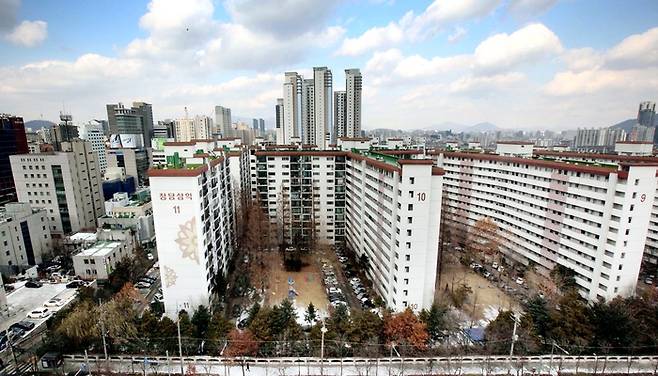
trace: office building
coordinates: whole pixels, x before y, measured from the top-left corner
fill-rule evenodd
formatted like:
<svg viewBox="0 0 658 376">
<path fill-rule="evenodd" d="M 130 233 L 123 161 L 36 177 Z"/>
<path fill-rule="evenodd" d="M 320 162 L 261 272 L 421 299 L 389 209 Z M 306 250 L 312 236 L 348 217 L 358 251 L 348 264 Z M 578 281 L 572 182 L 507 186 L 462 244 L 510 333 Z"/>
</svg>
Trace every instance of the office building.
<svg viewBox="0 0 658 376">
<path fill-rule="evenodd" d="M 173 139 L 175 136 L 175 121 L 168 119 L 163 121 L 158 121 L 153 130 L 153 138 L 169 139 Z M 153 143 L 150 147 L 154 147 Z"/>
<path fill-rule="evenodd" d="M 0 114 L 0 206 L 10 202 L 16 201 L 17 197 L 10 162 L 10 156 L 17 154 L 25 154 L 29 152 L 23 118 L 6 114 Z"/>
<path fill-rule="evenodd" d="M 445 170 L 444 183 L 444 231 L 450 231 L 464 243 L 476 222 L 488 217 L 497 225 L 504 240 L 501 244 L 501 256 L 524 265 L 532 265 L 538 273 L 547 277 L 557 264 L 572 269 L 581 295 L 591 302 L 601 298 L 609 300 L 617 296 L 630 296 L 634 294 L 639 270 L 649 231 L 652 205 L 656 191 L 656 164 L 622 163 L 615 166 L 532 158 L 523 144 L 499 142 L 498 154 L 443 151 L 430 152 L 436 159 L 437 165 Z M 504 150 L 506 155 L 498 155 Z"/>
<path fill-rule="evenodd" d="M 77 139 L 72 142 L 62 142 L 62 151 L 34 154 L 22 154 L 10 156 L 11 168 L 17 191 L 18 201 L 31 204 L 35 208 L 45 208 L 49 219 L 50 231 L 53 235 L 58 237 L 85 229 L 95 228 L 99 216 L 103 215 L 103 205 L 101 179 L 96 152 L 91 149 L 91 143 Z"/>
<path fill-rule="evenodd" d="M 73 118 L 71 114 L 60 112 L 60 124 L 53 126 L 51 131 L 52 141 L 53 147 L 55 151 L 62 151 L 62 146 L 61 146 L 63 142 L 71 142 L 79 137 L 79 130 L 77 126 L 73 124 Z"/>
<path fill-rule="evenodd" d="M 259 125 L 259 129 L 261 133 L 259 134 L 264 135 L 265 131 L 265 123 L 264 119 L 260 118 L 259 120 L 258 118 Z"/>
<path fill-rule="evenodd" d="M 137 148 L 150 147 L 153 130 L 153 126 L 152 105 L 142 102 L 134 102 L 131 108 L 126 108 L 122 103 L 106 105 L 110 135 L 111 148 Z"/>
<path fill-rule="evenodd" d="M 16 275 L 33 266 L 41 263 L 43 254 L 51 251 L 51 241 L 48 216 L 46 209 L 42 208 L 32 208 L 29 203 L 7 203 L 0 211 L 0 243 L 2 247 L 0 254 L 0 272 L 6 275 Z"/>
<path fill-rule="evenodd" d="M 637 120 L 637 124 L 647 127 L 655 127 L 656 106 L 655 102 L 645 101 L 640 103 L 638 111 Z"/>
<path fill-rule="evenodd" d="M 118 168 L 122 169 L 125 176 L 133 178 L 139 187 L 146 186 L 149 182 L 147 172 L 150 164 L 148 153 L 146 149 L 119 148 L 107 149 L 107 161 L 108 171 L 110 168 L 114 169 Z"/>
<path fill-rule="evenodd" d="M 101 123 L 95 121 L 93 122 L 89 122 L 78 127 L 79 129 L 79 135 L 80 139 L 87 141 L 91 144 L 92 150 L 97 153 L 97 157 L 99 168 L 101 175 L 104 174 L 107 167 L 106 148 L 106 137 L 103 131 Z"/>
<path fill-rule="evenodd" d="M 221 106 L 215 106 L 215 126 L 213 131 L 213 135 L 224 138 L 233 137 L 233 129 L 232 124 L 231 109 Z"/>
<path fill-rule="evenodd" d="M 89 245 L 85 245 L 83 249 L 72 256 L 73 265 L 76 276 L 84 280 L 90 280 L 107 281 L 110 275 L 114 270 L 117 263 L 127 258 L 133 258 L 136 246 L 134 236 L 131 231 L 114 230 L 106 229 L 98 229 L 96 235 L 96 241 Z"/>
<path fill-rule="evenodd" d="M 224 156 L 222 149 L 216 149 L 216 143 L 211 140 L 192 142 L 174 142 L 164 143 L 167 165 L 154 168 L 149 171 L 155 229 L 157 242 L 160 246 L 158 251 L 166 315 L 174 318 L 181 309 L 193 310 L 199 305 L 212 305 L 220 292 L 219 287 L 223 286 L 235 244 L 234 227 L 235 214 L 233 210 L 234 193 L 231 188 L 229 159 Z"/>
</svg>

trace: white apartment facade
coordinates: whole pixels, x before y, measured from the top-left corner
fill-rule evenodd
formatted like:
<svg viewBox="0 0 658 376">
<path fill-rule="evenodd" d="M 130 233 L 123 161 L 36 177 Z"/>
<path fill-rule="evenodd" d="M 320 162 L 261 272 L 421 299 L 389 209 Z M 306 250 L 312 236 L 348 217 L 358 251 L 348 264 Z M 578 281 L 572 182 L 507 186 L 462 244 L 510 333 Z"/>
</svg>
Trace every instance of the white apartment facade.
<svg viewBox="0 0 658 376">
<path fill-rule="evenodd" d="M 359 69 L 346 69 L 345 72 L 346 81 L 345 114 L 345 136 L 350 137 L 360 137 L 361 133 L 361 120 L 362 76 Z"/>
<path fill-rule="evenodd" d="M 302 114 L 301 106 L 302 88 L 302 77 L 295 72 L 285 72 L 283 87 L 283 116 L 282 137 L 277 139 L 277 143 L 282 144 L 291 144 L 294 138 L 300 137 L 301 118 Z"/>
<path fill-rule="evenodd" d="M 271 223 L 278 225 L 279 241 L 289 244 L 317 244 L 344 245 L 355 252 L 358 257 L 365 255 L 369 260 L 367 273 L 373 282 L 376 290 L 388 306 L 398 311 L 409 307 L 416 310 L 430 307 L 433 302 L 438 246 L 442 172 L 430 159 L 400 159 L 395 156 L 376 153 L 361 154 L 338 150 L 308 150 L 278 148 L 251 151 L 251 185 L 252 197 L 259 200 Z"/>
<path fill-rule="evenodd" d="M 149 171 L 155 227 L 166 314 L 174 318 L 180 309 L 193 309 L 202 304 L 208 306 L 217 296 L 219 287 L 228 270 L 228 264 L 234 249 L 234 218 L 233 207 L 234 193 L 231 188 L 229 162 L 220 151 L 215 152 L 215 141 L 183 142 L 165 143 L 165 152 L 169 158 L 177 153 L 177 158 L 170 158 L 167 165 L 154 168 Z M 200 149 L 207 152 L 200 154 L 195 153 Z"/>
<path fill-rule="evenodd" d="M 332 72 L 326 67 L 313 67 L 314 79 L 314 101 L 313 105 L 314 121 L 313 126 L 303 130 L 311 136 L 306 144 L 315 145 L 322 151 L 327 148 L 331 141 L 331 137 L 333 122 L 333 83 Z"/>
<path fill-rule="evenodd" d="M 47 211 L 43 208 L 32 208 L 29 203 L 7 203 L 0 211 L 0 244 L 3 248 L 0 252 L 0 271 L 9 275 L 15 274 L 42 262 L 42 255 L 51 250 L 51 240 Z"/>
<path fill-rule="evenodd" d="M 138 194 L 132 198 L 125 192 L 119 192 L 114 194 L 111 199 L 105 201 L 105 215 L 98 219 L 98 227 L 121 230 L 133 230 L 137 241 L 140 244 L 149 243 L 155 241 L 155 231 L 153 221 L 153 213 L 152 204 L 150 200 L 150 195 L 144 195 L 146 199 L 141 199 Z"/>
<path fill-rule="evenodd" d="M 226 107 L 220 106 L 215 106 L 215 124 L 213 128 L 213 135 L 220 135 L 225 138 L 234 136 L 233 135 L 231 109 Z"/>
<path fill-rule="evenodd" d="M 10 161 L 19 202 L 30 203 L 33 207 L 46 209 L 48 217 L 51 234 L 56 237 L 86 229 L 96 228 L 96 221 L 104 212 L 101 177 L 97 161 L 97 154 L 92 149 L 88 142 L 77 140 L 70 143 L 62 142 L 63 149 L 71 151 L 34 154 L 11 155 Z"/>
<path fill-rule="evenodd" d="M 213 137 L 213 123 L 211 117 L 198 115 L 193 118 L 175 119 L 175 140 L 181 142 L 187 142 L 196 139 L 209 139 Z"/>
<path fill-rule="evenodd" d="M 441 206 L 443 171 L 433 165 L 430 159 L 403 159 L 365 152 L 361 154 L 348 152 L 346 167 L 346 245 L 360 257 L 366 255 L 368 262 L 367 273 L 378 293 L 390 308 L 400 312 L 408 307 L 416 311 L 429 308 L 434 300 Z"/>
<path fill-rule="evenodd" d="M 658 157 L 651 155 L 624 155 L 593 153 L 565 152 L 559 152 L 543 150 L 535 150 L 533 154 L 537 157 L 548 160 L 581 160 L 588 163 L 601 163 L 614 166 L 619 166 L 623 164 L 658 164 Z M 658 264 L 658 190 L 654 197 L 646 242 L 644 252 L 644 261 L 653 264 Z"/>
<path fill-rule="evenodd" d="M 467 232 L 479 219 L 490 218 L 498 225 L 505 240 L 501 250 L 504 256 L 527 265 L 531 260 L 540 274 L 547 275 L 558 264 L 574 270 L 581 295 L 590 301 L 633 295 L 649 229 L 656 188 L 656 167 L 651 165 L 621 165 L 620 169 L 608 166 L 598 166 L 483 153 L 437 151 L 432 153 L 436 159 L 437 165 L 445 170 L 444 182 L 444 205 L 445 225 Z"/>
</svg>

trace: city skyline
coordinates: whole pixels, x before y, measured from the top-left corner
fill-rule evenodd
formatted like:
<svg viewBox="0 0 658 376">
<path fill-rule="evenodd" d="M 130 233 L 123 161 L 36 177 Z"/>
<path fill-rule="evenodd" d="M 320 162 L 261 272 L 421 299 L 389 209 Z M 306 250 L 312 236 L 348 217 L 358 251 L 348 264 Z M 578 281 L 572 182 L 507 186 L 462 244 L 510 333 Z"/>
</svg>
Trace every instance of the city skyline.
<svg viewBox="0 0 658 376">
<path fill-rule="evenodd" d="M 139 100 L 153 104 L 154 120 L 180 117 L 185 106 L 193 113 L 211 115 L 217 103 L 233 109 L 234 113 L 265 119 L 270 129 L 274 126 L 276 98 L 282 97 L 283 71 L 295 71 L 310 78 L 312 70 L 299 67 L 326 66 L 334 72 L 334 91 L 344 91 L 342 67 L 360 67 L 364 77 L 362 128 L 417 129 L 448 122 L 471 124 L 487 121 L 506 129 L 569 129 L 607 126 L 635 116 L 634 109 L 641 101 L 655 101 L 657 64 L 651 52 L 658 48 L 658 29 L 654 27 L 658 6 L 650 2 L 629 7 L 613 2 L 597 2 L 597 8 L 581 3 L 549 1 L 493 1 L 449 3 L 413 2 L 323 3 L 321 7 L 309 2 L 279 5 L 281 11 L 269 12 L 266 5 L 255 11 L 248 2 L 229 1 L 221 5 L 202 0 L 181 4 L 159 0 L 138 2 L 120 8 L 120 24 L 103 21 L 81 31 L 89 21 L 65 25 L 63 11 L 82 17 L 91 12 L 119 13 L 111 4 L 99 3 L 83 7 L 67 6 L 12 0 L 5 7 L 7 16 L 0 26 L 0 50 L 6 58 L 0 70 L 0 85 L 7 111 L 24 117 L 25 121 L 43 118 L 52 121 L 63 106 L 82 121 L 105 117 L 103 104 Z M 306 15 L 305 22 L 287 22 L 301 14 Z M 524 48 L 532 38 L 532 48 Z M 224 38 L 230 32 L 233 42 Z M 357 19 L 353 15 L 368 13 Z"/>
</svg>

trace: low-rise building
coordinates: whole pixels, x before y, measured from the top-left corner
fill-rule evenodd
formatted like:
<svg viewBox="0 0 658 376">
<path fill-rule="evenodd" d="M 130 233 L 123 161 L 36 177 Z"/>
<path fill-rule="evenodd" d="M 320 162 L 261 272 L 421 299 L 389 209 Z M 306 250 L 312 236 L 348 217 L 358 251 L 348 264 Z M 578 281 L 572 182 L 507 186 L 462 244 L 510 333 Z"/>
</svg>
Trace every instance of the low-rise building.
<svg viewBox="0 0 658 376">
<path fill-rule="evenodd" d="M 99 229 L 97 233 L 97 240 L 92 244 L 86 247 L 72 257 L 75 274 L 79 277 L 85 280 L 91 280 L 96 279 L 102 281 L 107 280 L 109 276 L 114 270 L 117 263 L 125 258 L 133 257 L 135 249 L 135 239 L 133 235 L 130 231 L 122 231 Z"/>
<path fill-rule="evenodd" d="M 0 245 L 2 246 L 0 254 L 0 272 L 11 275 L 18 273 L 42 262 L 42 256 L 51 250 L 51 239 L 47 211 L 43 208 L 32 208 L 29 203 L 7 203 L 0 211 Z"/>
<path fill-rule="evenodd" d="M 105 201 L 105 210 L 106 214 L 98 219 L 99 228 L 112 229 L 131 230 L 135 233 L 136 239 L 139 244 L 152 243 L 155 239 L 155 231 L 153 221 L 153 213 L 150 195 L 150 191 L 146 188 L 133 195 L 124 192 L 116 193 L 112 199 Z"/>
</svg>

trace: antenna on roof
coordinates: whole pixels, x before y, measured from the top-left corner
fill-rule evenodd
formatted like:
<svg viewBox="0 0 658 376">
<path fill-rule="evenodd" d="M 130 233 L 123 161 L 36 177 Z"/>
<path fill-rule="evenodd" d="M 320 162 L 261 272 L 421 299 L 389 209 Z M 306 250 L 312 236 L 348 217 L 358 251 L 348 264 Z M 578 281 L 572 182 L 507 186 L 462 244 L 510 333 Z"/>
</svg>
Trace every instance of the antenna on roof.
<svg viewBox="0 0 658 376">
<path fill-rule="evenodd" d="M 189 118 L 188 114 L 188 110 L 186 106 L 184 108 L 185 115 L 185 119 L 188 119 Z"/>
</svg>

